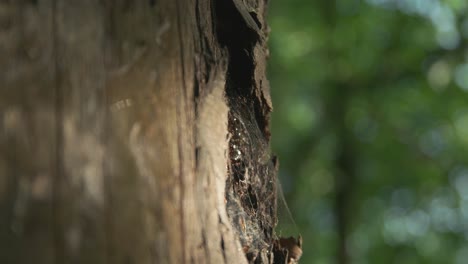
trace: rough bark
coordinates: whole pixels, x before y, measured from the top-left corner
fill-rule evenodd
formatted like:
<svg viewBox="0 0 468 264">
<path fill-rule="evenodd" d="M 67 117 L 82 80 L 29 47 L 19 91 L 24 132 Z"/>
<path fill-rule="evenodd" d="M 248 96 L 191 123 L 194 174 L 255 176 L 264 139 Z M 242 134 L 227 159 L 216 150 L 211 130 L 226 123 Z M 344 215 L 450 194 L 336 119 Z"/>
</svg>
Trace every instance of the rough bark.
<svg viewBox="0 0 468 264">
<path fill-rule="evenodd" d="M 285 262 L 284 249 L 277 245 L 275 251 L 273 229 L 275 224 L 274 159 L 267 155 L 269 136 L 268 123 L 271 106 L 268 83 L 265 77 L 266 44 L 265 1 L 154 0 L 144 1 L 114 0 L 32 0 L 10 1 L 1 0 L 0 5 L 0 246 L 0 263 L 273 263 L 273 250 Z M 238 129 L 245 129 L 243 138 L 235 136 Z M 240 157 L 234 156 L 236 147 L 242 147 Z M 256 145 L 256 152 L 246 148 Z"/>
</svg>

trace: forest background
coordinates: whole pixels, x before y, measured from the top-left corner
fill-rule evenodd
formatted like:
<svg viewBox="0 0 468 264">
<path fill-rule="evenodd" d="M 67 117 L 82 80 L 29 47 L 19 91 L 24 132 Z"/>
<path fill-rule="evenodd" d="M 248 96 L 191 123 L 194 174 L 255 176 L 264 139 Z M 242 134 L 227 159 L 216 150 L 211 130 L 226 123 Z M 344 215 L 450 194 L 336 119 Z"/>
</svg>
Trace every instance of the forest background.
<svg viewBox="0 0 468 264">
<path fill-rule="evenodd" d="M 293 220 L 281 215 L 279 233 L 300 233 L 304 239 L 304 253 L 301 263 L 360 263 L 447 263 L 464 264 L 468 258 L 468 25 L 468 0 L 339 0 L 335 1 L 271 0 L 269 11 L 269 22 L 272 29 L 269 42 L 271 54 L 269 70 L 274 108 L 272 127 L 273 152 L 280 157 L 280 177 Z"/>
</svg>

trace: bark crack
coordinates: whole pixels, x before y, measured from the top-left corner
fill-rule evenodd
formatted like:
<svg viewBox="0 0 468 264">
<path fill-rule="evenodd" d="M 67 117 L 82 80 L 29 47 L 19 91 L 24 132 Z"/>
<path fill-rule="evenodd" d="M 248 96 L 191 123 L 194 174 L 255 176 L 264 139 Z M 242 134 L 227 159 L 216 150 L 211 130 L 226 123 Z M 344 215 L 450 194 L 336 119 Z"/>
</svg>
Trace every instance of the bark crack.
<svg viewBox="0 0 468 264">
<path fill-rule="evenodd" d="M 226 184 L 227 213 L 239 237 L 242 248 L 247 258 L 250 263 L 268 263 L 272 261 L 268 255 L 273 246 L 273 229 L 276 224 L 275 191 L 275 183 L 276 171 L 270 153 L 266 126 L 268 117 L 265 113 L 271 109 L 264 110 L 259 96 L 255 73 L 257 65 L 264 63 L 256 60 L 254 53 L 256 47 L 262 46 L 264 38 L 258 24 L 252 17 L 248 7 L 241 1 L 232 0 L 230 1 L 215 1 L 215 20 L 217 40 L 228 56 L 228 65 L 225 89 L 229 108 L 228 122 L 229 144 L 228 178 Z"/>
</svg>

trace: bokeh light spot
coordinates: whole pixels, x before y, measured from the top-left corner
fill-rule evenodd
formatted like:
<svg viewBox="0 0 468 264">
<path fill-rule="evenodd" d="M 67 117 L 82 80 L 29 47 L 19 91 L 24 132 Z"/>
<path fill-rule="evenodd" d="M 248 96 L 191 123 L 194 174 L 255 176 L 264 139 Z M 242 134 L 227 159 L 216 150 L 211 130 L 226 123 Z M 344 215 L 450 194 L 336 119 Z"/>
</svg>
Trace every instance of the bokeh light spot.
<svg viewBox="0 0 468 264">
<path fill-rule="evenodd" d="M 468 64 L 466 63 L 457 66 L 454 72 L 454 78 L 457 85 L 462 89 L 466 91 L 468 91 Z"/>
<path fill-rule="evenodd" d="M 439 92 L 445 90 L 445 89 L 450 82 L 451 80 L 451 69 L 448 63 L 443 60 L 441 60 L 431 65 L 431 66 L 428 72 L 427 76 L 429 83 L 434 90 Z"/>
<path fill-rule="evenodd" d="M 468 110 L 463 110 L 465 111 L 460 111 L 457 113 L 454 121 L 456 133 L 458 137 L 463 143 L 468 144 Z"/>
</svg>

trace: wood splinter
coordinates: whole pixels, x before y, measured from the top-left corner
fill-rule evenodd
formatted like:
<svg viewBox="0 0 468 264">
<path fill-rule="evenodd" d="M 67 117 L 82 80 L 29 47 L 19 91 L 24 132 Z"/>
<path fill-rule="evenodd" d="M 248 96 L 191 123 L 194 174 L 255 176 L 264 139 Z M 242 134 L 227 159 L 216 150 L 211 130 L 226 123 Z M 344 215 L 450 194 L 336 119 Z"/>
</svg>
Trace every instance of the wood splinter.
<svg viewBox="0 0 468 264">
<path fill-rule="evenodd" d="M 287 250 L 287 264 L 293 264 L 298 263 L 299 260 L 302 255 L 302 238 L 300 235 L 296 238 L 292 237 L 284 238 L 280 237 L 278 241 L 279 241 L 279 246 L 283 249 Z"/>
</svg>

